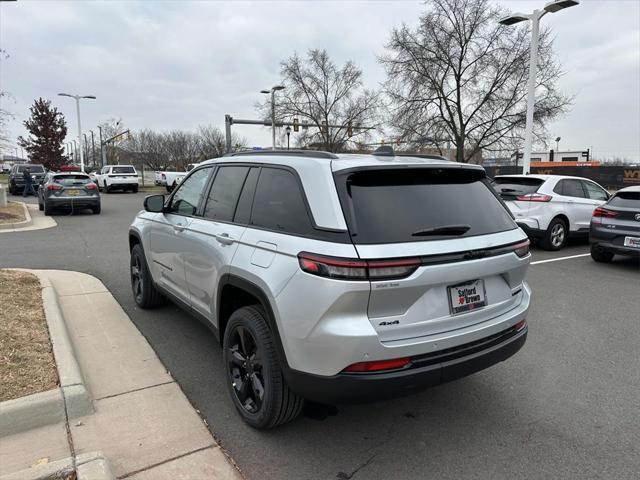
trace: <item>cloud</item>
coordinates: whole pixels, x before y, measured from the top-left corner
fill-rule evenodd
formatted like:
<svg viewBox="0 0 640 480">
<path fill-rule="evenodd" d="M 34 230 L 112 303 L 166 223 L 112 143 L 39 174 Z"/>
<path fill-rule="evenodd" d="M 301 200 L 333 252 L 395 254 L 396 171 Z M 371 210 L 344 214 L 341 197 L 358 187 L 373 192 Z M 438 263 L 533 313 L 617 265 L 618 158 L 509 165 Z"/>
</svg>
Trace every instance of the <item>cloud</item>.
<svg viewBox="0 0 640 480">
<path fill-rule="evenodd" d="M 326 48 L 338 63 L 352 58 L 363 69 L 366 85 L 377 88 L 385 73 L 377 62 L 393 26 L 415 23 L 424 6 L 420 1 L 329 1 L 287 2 L 283 1 L 237 2 L 210 1 L 118 2 L 33 1 L 0 3 L 0 41 L 11 57 L 0 64 L 1 88 L 12 93 L 15 101 L 4 106 L 17 115 L 10 126 L 12 139 L 25 132 L 21 124 L 34 97 L 50 98 L 67 116 L 71 135 L 76 135 L 74 102 L 55 96 L 60 91 L 96 95 L 99 99 L 82 103 L 83 126 L 86 131 L 109 117 L 122 117 L 129 128 L 191 129 L 200 124 L 222 124 L 226 112 L 237 117 L 255 117 L 254 104 L 262 98 L 258 91 L 279 81 L 279 63 L 295 51 L 302 53 L 311 48 Z M 557 54 L 566 72 L 561 85 L 577 97 L 572 112 L 550 127 L 550 134 L 563 136 L 562 147 L 586 148 L 638 158 L 640 153 L 638 113 L 640 106 L 640 5 L 633 1 L 584 2 L 578 7 L 543 18 L 543 22 L 555 31 Z M 255 145 L 269 144 L 269 131 L 263 128 L 237 127 Z M 545 1 L 499 1 L 510 10 L 531 11 Z"/>
</svg>

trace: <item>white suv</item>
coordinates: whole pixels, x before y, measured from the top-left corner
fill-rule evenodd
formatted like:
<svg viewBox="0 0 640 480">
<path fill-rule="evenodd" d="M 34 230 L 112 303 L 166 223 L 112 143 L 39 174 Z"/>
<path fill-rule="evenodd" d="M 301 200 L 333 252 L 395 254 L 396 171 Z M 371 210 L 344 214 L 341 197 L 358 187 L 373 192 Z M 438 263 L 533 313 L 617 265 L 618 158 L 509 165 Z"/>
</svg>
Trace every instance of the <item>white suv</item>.
<svg viewBox="0 0 640 480">
<path fill-rule="evenodd" d="M 94 180 L 100 189 L 108 193 L 115 189 L 120 189 L 124 191 L 132 190 L 134 193 L 138 191 L 138 175 L 134 166 L 130 165 L 109 165 L 103 167 L 100 171 L 95 173 Z"/>
<path fill-rule="evenodd" d="M 481 167 L 450 162 L 438 157 L 422 158 L 387 155 L 336 155 L 324 152 L 269 151 L 235 154 L 203 163 L 190 172 L 169 197 L 155 195 L 145 198 L 145 210 L 139 213 L 129 229 L 132 288 L 136 303 L 144 309 L 159 305 L 162 296 L 174 300 L 209 326 L 222 343 L 225 378 L 217 380 L 227 385 L 235 407 L 245 421 L 256 428 L 268 428 L 292 420 L 300 412 L 304 398 L 326 403 L 367 401 L 409 393 L 471 374 L 511 357 L 525 344 L 530 293 L 525 277 L 530 260 L 529 241 L 491 187 Z"/>
<path fill-rule="evenodd" d="M 595 208 L 605 203 L 610 196 L 606 190 L 596 183 L 586 178 L 555 175 L 505 175 L 495 177 L 494 186 L 513 214 L 518 225 L 532 238 L 540 240 L 540 246 L 549 250 L 559 250 L 565 246 L 569 236 L 583 236 L 587 239 L 592 214 Z"/>
</svg>

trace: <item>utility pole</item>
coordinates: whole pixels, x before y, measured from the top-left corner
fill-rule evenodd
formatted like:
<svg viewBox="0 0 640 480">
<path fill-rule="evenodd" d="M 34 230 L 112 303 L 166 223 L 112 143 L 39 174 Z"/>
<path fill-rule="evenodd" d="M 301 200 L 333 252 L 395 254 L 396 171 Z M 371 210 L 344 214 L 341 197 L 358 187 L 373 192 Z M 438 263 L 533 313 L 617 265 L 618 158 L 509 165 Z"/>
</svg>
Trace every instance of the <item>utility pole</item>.
<svg viewBox="0 0 640 480">
<path fill-rule="evenodd" d="M 261 91 L 260 93 L 267 94 L 271 93 L 271 115 L 272 137 L 272 149 L 275 150 L 276 148 L 276 135 L 275 104 L 275 92 L 281 90 L 285 89 L 285 87 L 281 85 L 275 85 L 269 90 L 266 89 Z"/>
<path fill-rule="evenodd" d="M 91 135 L 92 147 L 92 162 L 94 169 L 96 165 L 95 156 L 95 146 L 94 133 L 91 129 L 90 131 Z"/>
<path fill-rule="evenodd" d="M 80 163 L 81 171 L 84 172 L 84 158 L 82 140 L 81 118 L 80 115 L 80 99 L 96 99 L 96 97 L 92 95 L 81 96 L 64 93 L 60 93 L 57 95 L 74 98 L 76 101 L 76 106 L 78 129 L 78 141 L 80 145 Z"/>
</svg>

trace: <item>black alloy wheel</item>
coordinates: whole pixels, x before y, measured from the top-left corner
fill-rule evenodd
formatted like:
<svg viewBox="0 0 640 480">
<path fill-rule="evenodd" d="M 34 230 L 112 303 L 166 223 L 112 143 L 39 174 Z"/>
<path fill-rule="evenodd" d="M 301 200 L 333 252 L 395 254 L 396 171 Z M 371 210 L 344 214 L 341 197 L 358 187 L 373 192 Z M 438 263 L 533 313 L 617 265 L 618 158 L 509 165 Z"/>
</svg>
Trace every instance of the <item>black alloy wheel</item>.
<svg viewBox="0 0 640 480">
<path fill-rule="evenodd" d="M 260 305 L 253 305 L 240 308 L 231 315 L 224 333 L 223 346 L 223 363 L 227 376 L 227 384 L 236 409 L 246 423 L 255 428 L 266 429 L 291 421 L 300 414 L 304 399 L 290 390 L 284 379 L 273 335 L 266 321 L 266 314 Z"/>
<path fill-rule="evenodd" d="M 238 401 L 247 412 L 254 414 L 259 412 L 263 404 L 265 391 L 264 384 L 262 359 L 260 355 L 260 350 L 255 339 L 249 330 L 242 326 L 237 326 L 231 334 L 231 340 L 228 355 L 228 373 L 231 379 L 235 395 Z"/>
<path fill-rule="evenodd" d="M 132 292 L 137 305 L 145 309 L 155 307 L 162 303 L 162 297 L 160 293 L 156 288 L 154 284 L 145 259 L 144 252 L 140 244 L 136 244 L 131 251 L 130 266 L 130 273 Z"/>
</svg>

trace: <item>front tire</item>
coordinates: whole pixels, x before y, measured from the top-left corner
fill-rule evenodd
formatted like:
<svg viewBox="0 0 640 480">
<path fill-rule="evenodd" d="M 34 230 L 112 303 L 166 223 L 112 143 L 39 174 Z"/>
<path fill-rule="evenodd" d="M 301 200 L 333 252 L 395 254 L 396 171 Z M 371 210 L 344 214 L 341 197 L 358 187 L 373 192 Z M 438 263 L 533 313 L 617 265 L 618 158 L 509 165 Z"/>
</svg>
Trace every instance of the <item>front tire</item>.
<svg viewBox="0 0 640 480">
<path fill-rule="evenodd" d="M 275 341 L 266 321 L 264 312 L 258 305 L 239 308 L 231 316 L 225 330 L 223 342 L 223 360 L 230 394 L 237 411 L 246 423 L 257 429 L 268 429 L 291 421 L 297 417 L 302 409 L 304 399 L 292 392 L 285 382 L 278 358 Z"/>
<path fill-rule="evenodd" d="M 136 244 L 131 251 L 130 264 L 130 269 L 131 283 L 134 299 L 139 307 L 146 309 L 154 308 L 160 304 L 162 299 L 160 292 L 156 288 L 147 265 L 145 256 L 141 244 Z"/>
<path fill-rule="evenodd" d="M 593 260 L 599 263 L 607 263 L 611 262 L 614 256 L 614 253 L 605 250 L 600 247 L 596 244 L 592 244 L 590 250 L 591 256 Z"/>
<path fill-rule="evenodd" d="M 544 250 L 555 251 L 562 249 L 567 243 L 569 231 L 568 226 L 565 221 L 559 218 L 554 218 L 549 225 L 540 243 L 540 245 Z"/>
</svg>

